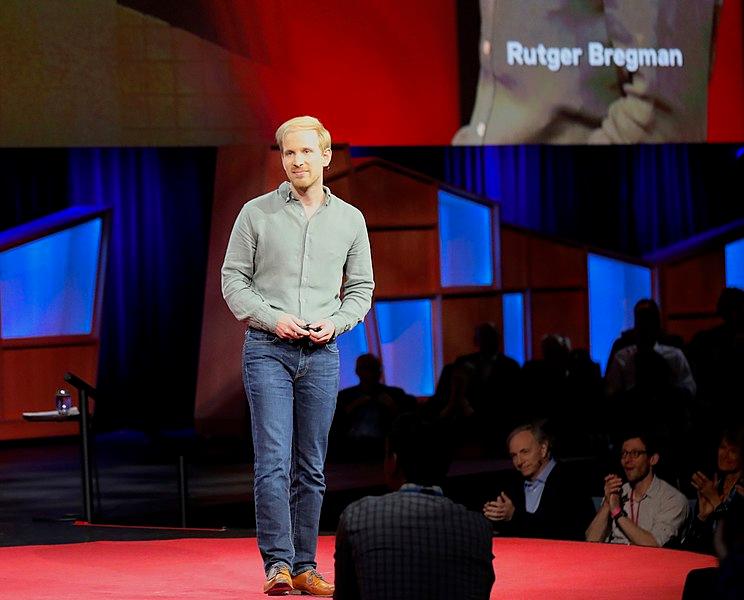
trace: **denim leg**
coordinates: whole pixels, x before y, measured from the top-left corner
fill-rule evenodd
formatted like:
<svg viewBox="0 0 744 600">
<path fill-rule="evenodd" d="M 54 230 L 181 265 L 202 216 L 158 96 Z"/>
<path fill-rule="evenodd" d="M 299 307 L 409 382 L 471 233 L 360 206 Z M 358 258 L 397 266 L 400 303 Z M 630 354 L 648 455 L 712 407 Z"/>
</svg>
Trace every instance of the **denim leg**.
<svg viewBox="0 0 744 600">
<path fill-rule="evenodd" d="M 245 337 L 243 374 L 245 388 L 250 408 L 254 450 L 254 491 L 257 538 L 265 569 L 278 562 L 285 562 L 290 568 L 294 562 L 294 556 L 289 499 L 293 409 L 293 375 L 295 371 L 288 363 L 292 358 L 291 348 L 271 334 L 249 330 Z"/>
<path fill-rule="evenodd" d="M 325 489 L 324 466 L 328 442 L 328 436 L 335 408 L 339 381 L 339 355 L 336 343 L 330 343 L 325 346 L 303 349 L 299 372 L 295 380 L 294 433 L 290 503 L 293 527 L 293 541 L 295 553 L 292 571 L 295 575 L 317 566 L 316 553 L 320 514 Z"/>
</svg>

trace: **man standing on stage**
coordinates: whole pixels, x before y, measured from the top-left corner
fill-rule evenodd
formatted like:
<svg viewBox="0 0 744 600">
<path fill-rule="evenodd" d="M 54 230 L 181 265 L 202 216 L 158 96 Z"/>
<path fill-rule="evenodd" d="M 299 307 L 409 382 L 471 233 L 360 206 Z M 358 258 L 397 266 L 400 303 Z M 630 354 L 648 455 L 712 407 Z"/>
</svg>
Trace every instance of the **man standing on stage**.
<svg viewBox="0 0 744 600">
<path fill-rule="evenodd" d="M 316 117 L 294 117 L 277 128 L 276 137 L 287 178 L 276 190 L 247 202 L 239 213 L 230 238 L 222 270 L 222 293 L 235 317 L 247 324 L 243 356 L 243 378 L 251 413 L 254 450 L 254 489 L 257 537 L 267 576 L 263 592 L 276 596 L 294 589 L 317 596 L 332 596 L 334 587 L 317 572 L 315 558 L 320 514 L 325 485 L 323 469 L 339 383 L 339 359 L 336 337 L 360 323 L 369 310 L 374 286 L 370 250 L 365 221 L 360 211 L 332 194 L 323 184 L 323 171 L 331 161 L 331 136 Z"/>
</svg>

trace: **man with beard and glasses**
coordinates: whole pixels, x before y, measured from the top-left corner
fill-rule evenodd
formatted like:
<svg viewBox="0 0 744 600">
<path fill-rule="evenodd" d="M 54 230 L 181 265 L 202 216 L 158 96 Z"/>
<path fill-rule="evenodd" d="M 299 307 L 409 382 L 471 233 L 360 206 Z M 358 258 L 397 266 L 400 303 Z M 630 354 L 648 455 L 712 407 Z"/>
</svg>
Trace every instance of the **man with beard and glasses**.
<svg viewBox="0 0 744 600">
<path fill-rule="evenodd" d="M 586 532 L 586 541 L 617 543 L 661 547 L 669 544 L 678 538 L 689 516 L 689 505 L 685 496 L 678 490 L 655 475 L 654 468 L 659 463 L 659 455 L 650 436 L 640 433 L 625 436 L 620 454 L 622 467 L 626 478 L 626 483 L 616 474 L 606 475 L 604 482 L 604 500 Z"/>
</svg>

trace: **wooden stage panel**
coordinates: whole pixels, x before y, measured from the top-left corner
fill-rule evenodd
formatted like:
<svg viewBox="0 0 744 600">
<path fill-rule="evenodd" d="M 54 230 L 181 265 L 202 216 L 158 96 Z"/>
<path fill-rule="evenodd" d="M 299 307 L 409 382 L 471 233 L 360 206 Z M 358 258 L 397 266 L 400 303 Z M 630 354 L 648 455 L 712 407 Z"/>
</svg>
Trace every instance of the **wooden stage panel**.
<svg viewBox="0 0 744 600">
<path fill-rule="evenodd" d="M 718 297 L 725 286 L 725 262 L 723 248 L 716 251 L 689 258 L 672 264 L 662 265 L 659 269 L 661 292 L 664 313 L 668 315 L 678 313 L 714 313 Z"/>
<path fill-rule="evenodd" d="M 492 295 L 473 297 L 446 297 L 442 299 L 442 331 L 443 361 L 446 365 L 459 356 L 477 351 L 474 340 L 474 332 L 477 325 L 489 321 L 495 322 L 499 329 L 502 330 L 502 301 L 500 295 Z"/>
<path fill-rule="evenodd" d="M 540 342 L 542 337 L 547 334 L 556 333 L 570 338 L 573 348 L 589 348 L 588 322 L 588 303 L 587 294 L 585 290 L 569 291 L 559 291 L 545 290 L 531 292 L 531 309 L 533 358 L 540 358 Z"/>
<path fill-rule="evenodd" d="M 348 200 L 362 211 L 370 229 L 385 227 L 435 227 L 438 219 L 438 186 L 433 182 L 404 175 L 384 166 L 372 164 L 368 166 L 359 168 L 353 173 L 351 190 Z"/>
<path fill-rule="evenodd" d="M 587 255 L 584 249 L 566 245 L 539 238 L 534 238 L 530 240 L 529 259 L 529 285 L 534 288 L 546 288 L 587 287 Z"/>
<path fill-rule="evenodd" d="M 422 230 L 386 231 L 370 231 L 370 237 L 374 274 L 376 283 L 375 298 L 426 296 L 434 295 L 439 290 L 439 273 L 437 257 L 438 249 L 438 239 L 436 229 Z"/>
<path fill-rule="evenodd" d="M 528 279 L 529 249 L 530 237 L 521 232 L 504 226 L 501 231 L 501 255 L 502 289 L 520 289 L 527 288 L 529 284 Z"/>
<path fill-rule="evenodd" d="M 22 413 L 28 411 L 45 411 L 54 409 L 54 393 L 57 388 L 64 387 L 73 394 L 74 403 L 78 404 L 75 389 L 64 381 L 65 372 L 70 371 L 95 385 L 98 357 L 98 343 L 93 341 L 84 345 L 64 346 L 4 347 L 2 366 L 2 421 L 0 421 L 0 439 L 10 439 L 39 437 L 47 435 L 63 435 L 77 432 L 77 425 L 73 423 L 46 424 L 25 422 L 22 418 Z"/>
</svg>

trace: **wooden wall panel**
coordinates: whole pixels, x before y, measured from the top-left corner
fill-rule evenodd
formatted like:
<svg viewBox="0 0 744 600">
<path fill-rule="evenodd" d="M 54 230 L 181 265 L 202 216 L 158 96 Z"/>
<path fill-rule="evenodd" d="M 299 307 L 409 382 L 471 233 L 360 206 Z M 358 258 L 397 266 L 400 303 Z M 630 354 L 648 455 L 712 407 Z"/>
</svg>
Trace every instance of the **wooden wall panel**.
<svg viewBox="0 0 744 600">
<path fill-rule="evenodd" d="M 369 228 L 388 227 L 410 227 L 435 226 L 438 218 L 438 188 L 435 184 L 404 175 L 380 165 L 371 165 L 354 172 L 352 178 L 352 189 L 348 200 L 363 212 Z"/>
<path fill-rule="evenodd" d="M 461 297 L 443 298 L 441 303 L 442 309 L 442 351 L 444 364 L 450 363 L 458 356 L 476 351 L 474 339 L 474 332 L 477 325 L 489 321 L 495 322 L 500 330 L 502 326 L 502 303 L 500 295 L 488 295 L 477 297 Z"/>
<path fill-rule="evenodd" d="M 63 379 L 64 373 L 70 371 L 95 385 L 97 373 L 98 349 L 96 342 L 87 345 L 60 347 L 3 348 L 2 377 L 2 408 L 0 436 L 8 435 L 2 439 L 31 438 L 46 435 L 63 435 L 77 432 L 76 424 L 60 424 L 56 427 L 41 427 L 37 424 L 23 421 L 22 412 L 54 410 L 54 390 L 61 386 L 69 390 L 77 400 L 74 390 Z"/>
<path fill-rule="evenodd" d="M 710 317 L 690 318 L 667 318 L 664 323 L 664 328 L 670 333 L 680 335 L 686 343 L 690 342 L 692 338 L 697 332 L 717 326 L 723 322 L 718 318 L 711 315 Z"/>
<path fill-rule="evenodd" d="M 569 287 L 587 287 L 587 268 L 586 264 L 587 254 L 584 249 L 570 246 L 538 238 L 530 239 L 529 260 L 529 283 L 532 288 Z"/>
<path fill-rule="evenodd" d="M 501 255 L 502 289 L 522 289 L 528 287 L 529 261 L 529 240 L 528 236 L 521 232 L 504 227 L 501 231 Z"/>
<path fill-rule="evenodd" d="M 370 231 L 370 237 L 376 286 L 375 297 L 402 297 L 434 295 L 439 289 L 438 248 L 438 239 L 436 229 L 427 230 L 391 231 Z"/>
<path fill-rule="evenodd" d="M 589 344 L 588 307 L 588 300 L 586 291 L 537 291 L 531 293 L 530 301 L 532 328 L 533 358 L 540 358 L 540 341 L 545 334 L 556 333 L 569 337 L 574 348 L 588 348 Z"/>
<path fill-rule="evenodd" d="M 659 275 L 662 309 L 667 316 L 683 313 L 714 313 L 718 297 L 725 286 L 725 260 L 723 247 L 721 249 L 690 258 L 680 262 L 661 266 L 659 270 Z"/>
</svg>

